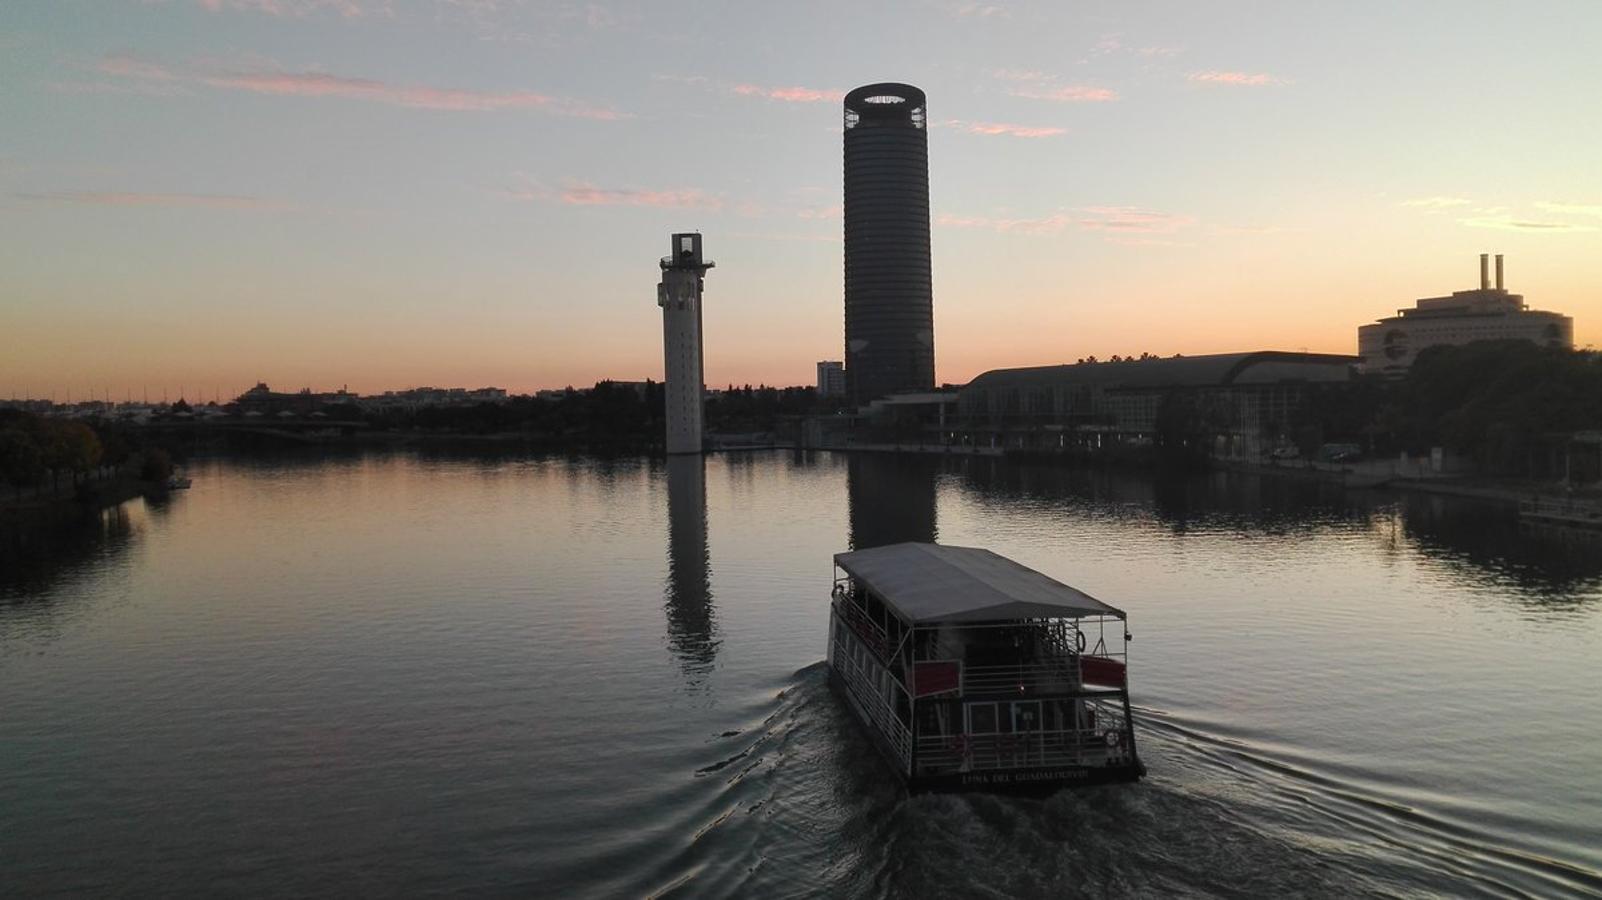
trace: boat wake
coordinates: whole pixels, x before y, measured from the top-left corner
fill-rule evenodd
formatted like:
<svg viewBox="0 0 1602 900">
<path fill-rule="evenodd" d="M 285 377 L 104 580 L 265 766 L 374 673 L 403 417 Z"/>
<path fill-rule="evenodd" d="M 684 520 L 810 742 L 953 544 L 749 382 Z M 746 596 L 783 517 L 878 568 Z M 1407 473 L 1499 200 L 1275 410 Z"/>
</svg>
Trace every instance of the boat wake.
<svg viewBox="0 0 1602 900">
<path fill-rule="evenodd" d="M 1243 895 L 1384 896 L 1413 893 L 1487 897 L 1602 896 L 1602 874 L 1506 845 L 1489 833 L 1420 812 L 1354 773 L 1325 773 L 1290 751 L 1260 745 L 1156 709 L 1138 710 L 1142 750 L 1152 775 L 1141 784 L 1072 789 L 1041 798 L 973 794 L 908 796 L 827 685 L 827 668 L 821 663 L 805 668 L 741 720 L 706 738 L 703 761 L 683 773 L 695 797 L 635 889 L 646 896 L 875 896 L 884 897 L 1116 895 L 1235 896 Z"/>
</svg>

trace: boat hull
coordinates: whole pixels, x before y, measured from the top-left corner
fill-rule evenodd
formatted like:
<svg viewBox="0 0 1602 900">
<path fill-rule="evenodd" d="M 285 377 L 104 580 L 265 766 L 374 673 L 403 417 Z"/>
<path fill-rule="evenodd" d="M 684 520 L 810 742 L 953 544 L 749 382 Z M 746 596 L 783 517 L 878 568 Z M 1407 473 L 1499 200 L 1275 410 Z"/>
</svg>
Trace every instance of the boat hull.
<svg viewBox="0 0 1602 900">
<path fill-rule="evenodd" d="M 1064 788 L 1107 784 L 1136 782 L 1144 775 L 1144 767 L 1137 764 L 1107 767 L 1051 767 L 990 770 L 934 776 L 915 776 L 907 780 L 910 791 L 917 792 L 958 792 L 973 791 L 1021 793 L 1048 793 Z"/>
</svg>

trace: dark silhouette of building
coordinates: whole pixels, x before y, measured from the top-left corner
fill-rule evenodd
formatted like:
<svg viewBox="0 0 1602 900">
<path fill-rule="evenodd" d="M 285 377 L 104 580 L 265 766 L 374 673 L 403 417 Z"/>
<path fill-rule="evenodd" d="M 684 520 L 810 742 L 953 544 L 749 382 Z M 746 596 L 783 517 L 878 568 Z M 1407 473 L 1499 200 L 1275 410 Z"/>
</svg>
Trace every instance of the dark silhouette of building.
<svg viewBox="0 0 1602 900">
<path fill-rule="evenodd" d="M 1206 435 L 1213 453 L 1230 456 L 1258 456 L 1289 440 L 1294 427 L 1317 402 L 1350 383 L 1359 357 L 1301 352 L 1261 351 L 1188 357 L 1158 358 L 991 370 L 976 377 L 960 390 L 954 431 L 963 443 L 1029 451 L 1100 450 L 1119 444 L 1149 446 L 1167 431 L 1183 432 L 1189 440 Z"/>
<path fill-rule="evenodd" d="M 851 453 L 847 462 L 848 509 L 851 549 L 858 550 L 910 541 L 933 544 L 937 538 L 937 484 L 940 460 L 936 457 L 903 456 L 869 453 Z"/>
<path fill-rule="evenodd" d="M 816 363 L 817 379 L 817 396 L 822 397 L 842 396 L 846 395 L 844 365 L 843 361 L 820 361 Z"/>
<path fill-rule="evenodd" d="M 927 391 L 935 386 L 933 333 L 926 95 L 907 84 L 879 83 L 854 89 L 844 99 L 844 222 L 846 378 L 850 401 L 858 405 L 896 392 Z"/>
<path fill-rule="evenodd" d="M 668 456 L 667 463 L 668 502 L 668 572 L 664 608 L 666 613 L 668 644 L 692 684 L 700 684 L 711 672 L 720 642 L 712 602 L 705 482 L 705 458 L 698 454 Z"/>
<path fill-rule="evenodd" d="M 272 391 L 266 383 L 259 383 L 233 400 L 240 412 L 245 414 L 256 413 L 263 415 L 285 413 L 304 415 L 314 412 L 324 406 L 354 404 L 360 401 L 359 396 L 342 387 L 339 391 L 315 393 L 308 388 L 292 393 Z"/>
</svg>

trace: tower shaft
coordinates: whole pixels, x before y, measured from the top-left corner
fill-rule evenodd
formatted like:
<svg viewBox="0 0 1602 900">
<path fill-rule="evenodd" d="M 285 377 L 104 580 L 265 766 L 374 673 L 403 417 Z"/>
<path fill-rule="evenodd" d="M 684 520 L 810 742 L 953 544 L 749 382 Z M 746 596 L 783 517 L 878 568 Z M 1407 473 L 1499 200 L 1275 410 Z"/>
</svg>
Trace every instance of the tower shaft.
<svg viewBox="0 0 1602 900">
<path fill-rule="evenodd" d="M 921 90 L 906 84 L 882 83 L 856 88 L 845 97 L 844 152 L 845 359 L 847 389 L 853 403 L 862 404 L 891 393 L 930 390 L 935 386 L 934 363 L 926 97 Z"/>
<path fill-rule="evenodd" d="M 673 253 L 661 260 L 662 280 L 658 286 L 658 304 L 663 310 L 664 344 L 664 382 L 666 433 L 666 452 L 670 454 L 699 454 L 703 451 L 704 386 L 702 298 L 705 271 L 715 264 L 702 259 L 700 233 L 673 234 Z"/>
</svg>

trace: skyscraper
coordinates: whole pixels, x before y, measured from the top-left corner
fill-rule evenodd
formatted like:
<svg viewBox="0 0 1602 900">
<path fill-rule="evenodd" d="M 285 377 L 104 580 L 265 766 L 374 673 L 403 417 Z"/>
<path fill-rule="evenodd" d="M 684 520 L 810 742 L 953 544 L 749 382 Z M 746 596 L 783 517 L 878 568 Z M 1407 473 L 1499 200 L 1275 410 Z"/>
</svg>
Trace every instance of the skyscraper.
<svg viewBox="0 0 1602 900">
<path fill-rule="evenodd" d="M 663 310 L 664 336 L 664 386 L 666 423 L 666 453 L 702 453 L 704 378 L 702 342 L 702 296 L 705 271 L 715 264 L 702 258 L 702 242 L 700 233 L 679 233 L 672 236 L 673 252 L 659 262 L 664 275 L 658 286 L 658 304 Z"/>
<path fill-rule="evenodd" d="M 846 379 L 851 402 L 861 404 L 894 392 L 931 390 L 935 386 L 934 367 L 926 97 L 921 90 L 906 84 L 882 83 L 858 87 L 844 99 L 844 216 Z"/>
</svg>

